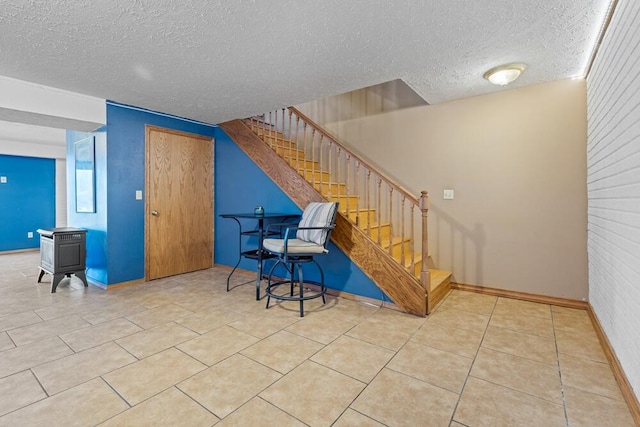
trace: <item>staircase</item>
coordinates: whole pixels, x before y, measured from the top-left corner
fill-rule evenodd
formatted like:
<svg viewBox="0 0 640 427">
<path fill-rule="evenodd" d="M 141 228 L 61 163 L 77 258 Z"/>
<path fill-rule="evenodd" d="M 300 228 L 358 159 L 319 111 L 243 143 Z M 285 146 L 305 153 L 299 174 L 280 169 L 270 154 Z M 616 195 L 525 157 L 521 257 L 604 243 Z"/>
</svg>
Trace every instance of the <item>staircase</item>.
<svg viewBox="0 0 640 427">
<path fill-rule="evenodd" d="M 418 199 L 375 169 L 293 107 L 266 114 L 258 118 L 228 122 L 220 126 L 302 209 L 308 202 L 327 200 L 340 202 L 340 214 L 331 240 L 342 250 L 404 311 L 423 316 L 429 313 L 450 290 L 450 272 L 429 268 L 427 229 L 428 194 L 424 191 Z"/>
</svg>

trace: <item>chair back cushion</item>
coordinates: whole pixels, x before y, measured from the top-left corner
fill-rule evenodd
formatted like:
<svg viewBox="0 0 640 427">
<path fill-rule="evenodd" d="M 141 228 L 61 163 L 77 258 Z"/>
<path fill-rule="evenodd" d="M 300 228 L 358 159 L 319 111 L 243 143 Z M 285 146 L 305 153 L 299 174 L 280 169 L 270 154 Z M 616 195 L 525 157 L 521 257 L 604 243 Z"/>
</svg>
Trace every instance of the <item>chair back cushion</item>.
<svg viewBox="0 0 640 427">
<path fill-rule="evenodd" d="M 317 202 L 311 202 L 304 211 L 300 223 L 297 225 L 301 228 L 308 227 L 327 227 L 333 225 L 335 218 L 338 203 L 332 202 L 321 203 Z M 330 230 L 314 229 L 312 230 L 298 230 L 296 236 L 298 239 L 316 243 L 316 244 L 324 246 Z"/>
</svg>

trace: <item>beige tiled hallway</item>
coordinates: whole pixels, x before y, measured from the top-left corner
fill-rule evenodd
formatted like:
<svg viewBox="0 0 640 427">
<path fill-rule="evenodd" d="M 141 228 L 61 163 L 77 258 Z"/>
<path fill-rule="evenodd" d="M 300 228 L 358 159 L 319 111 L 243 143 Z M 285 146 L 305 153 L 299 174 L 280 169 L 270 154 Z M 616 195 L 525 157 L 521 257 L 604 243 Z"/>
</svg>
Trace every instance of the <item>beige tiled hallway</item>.
<svg viewBox="0 0 640 427">
<path fill-rule="evenodd" d="M 633 422 L 589 319 L 584 311 L 454 291 L 427 320 L 343 299 L 329 298 L 325 307 L 317 300 L 306 304 L 307 316 L 299 319 L 296 304 L 282 304 L 265 311 L 264 301 L 256 302 L 251 284 L 225 292 L 226 270 L 211 269 L 106 292 L 95 287 L 84 288 L 76 278 L 62 281 L 56 294 L 49 294 L 49 278 L 37 285 L 38 253 L 0 254 L 0 426 L 228 426 L 383 426 L 557 426 L 633 426 Z M 238 281 L 251 279 L 239 274 Z"/>
</svg>

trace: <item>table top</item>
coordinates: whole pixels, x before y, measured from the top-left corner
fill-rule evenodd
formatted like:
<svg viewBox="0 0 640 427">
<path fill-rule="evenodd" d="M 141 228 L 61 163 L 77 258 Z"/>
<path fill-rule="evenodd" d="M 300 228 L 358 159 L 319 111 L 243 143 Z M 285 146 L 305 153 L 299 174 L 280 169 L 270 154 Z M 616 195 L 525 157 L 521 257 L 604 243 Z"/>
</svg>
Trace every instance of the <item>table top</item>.
<svg viewBox="0 0 640 427">
<path fill-rule="evenodd" d="M 267 212 L 258 216 L 254 213 L 229 213 L 219 215 L 223 218 L 245 218 L 251 219 L 274 218 L 280 218 L 297 217 L 301 215 L 297 213 L 271 213 Z"/>
</svg>

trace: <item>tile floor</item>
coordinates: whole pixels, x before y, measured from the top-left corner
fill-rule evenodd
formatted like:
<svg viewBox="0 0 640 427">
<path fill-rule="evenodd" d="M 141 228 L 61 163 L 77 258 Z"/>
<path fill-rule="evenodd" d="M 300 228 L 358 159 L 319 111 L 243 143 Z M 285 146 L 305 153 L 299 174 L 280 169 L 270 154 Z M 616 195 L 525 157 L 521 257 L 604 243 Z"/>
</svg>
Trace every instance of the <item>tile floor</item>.
<svg viewBox="0 0 640 427">
<path fill-rule="evenodd" d="M 634 425 L 586 312 L 454 290 L 427 320 L 344 299 L 330 298 L 324 307 L 318 300 L 307 303 L 307 315 L 301 319 L 293 302 L 264 309 L 264 301 L 256 302 L 251 284 L 225 292 L 226 270 L 211 269 L 106 292 L 93 286 L 85 289 L 77 278 L 63 280 L 56 294 L 49 294 L 49 275 L 42 284 L 36 284 L 38 253 L 0 254 L 0 426 L 177 426 L 305 426 L 518 426 Z M 239 274 L 238 282 L 250 278 Z"/>
</svg>

